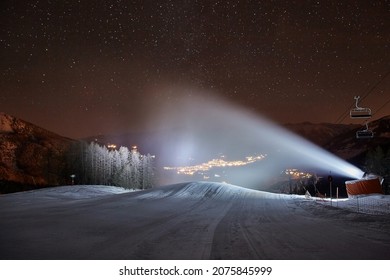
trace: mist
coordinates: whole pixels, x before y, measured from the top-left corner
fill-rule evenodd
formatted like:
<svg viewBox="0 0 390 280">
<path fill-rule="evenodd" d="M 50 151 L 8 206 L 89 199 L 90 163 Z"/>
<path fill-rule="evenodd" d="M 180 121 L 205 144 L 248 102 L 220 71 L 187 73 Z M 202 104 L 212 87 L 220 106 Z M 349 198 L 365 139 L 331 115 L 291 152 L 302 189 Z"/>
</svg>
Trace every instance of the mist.
<svg viewBox="0 0 390 280">
<path fill-rule="evenodd" d="M 171 98 L 165 102 L 161 102 L 155 108 L 148 122 L 148 128 L 160 132 L 158 137 L 161 150 L 160 159 L 165 165 L 178 166 L 198 164 L 219 156 L 223 155 L 230 160 L 242 159 L 249 155 L 260 154 L 267 155 L 265 160 L 245 168 L 240 168 L 231 172 L 229 183 L 235 183 L 243 186 L 255 184 L 288 168 L 298 168 L 353 178 L 362 178 L 363 171 L 349 163 L 326 151 L 305 139 L 283 128 L 264 117 L 244 109 L 219 97 L 213 92 L 196 92 L 192 90 L 182 89 L 169 89 Z"/>
</svg>

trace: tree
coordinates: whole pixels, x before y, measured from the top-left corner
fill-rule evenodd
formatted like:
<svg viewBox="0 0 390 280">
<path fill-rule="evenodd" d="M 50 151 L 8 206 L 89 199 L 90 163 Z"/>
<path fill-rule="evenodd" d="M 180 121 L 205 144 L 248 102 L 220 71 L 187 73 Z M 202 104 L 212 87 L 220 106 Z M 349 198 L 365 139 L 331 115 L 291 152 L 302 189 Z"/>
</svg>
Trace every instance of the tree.
<svg viewBox="0 0 390 280">
<path fill-rule="evenodd" d="M 150 188 L 153 186 L 154 170 L 153 165 L 154 167 L 154 159 L 155 157 L 149 154 L 146 154 L 148 155 L 142 157 L 142 189 L 145 189 Z"/>
<path fill-rule="evenodd" d="M 141 165 L 141 156 L 137 149 L 133 147 L 133 149 L 131 151 L 129 159 L 130 160 L 131 176 L 130 174 L 131 180 L 131 185 L 133 186 L 137 186 L 138 188 L 142 188 L 142 181 L 141 172 L 142 174 Z"/>
<path fill-rule="evenodd" d="M 381 146 L 378 146 L 374 149 L 369 150 L 366 156 L 365 167 L 367 172 L 382 176 L 384 179 L 383 185 L 384 193 L 386 194 L 390 193 L 390 149 L 387 150 L 386 154 Z"/>
<path fill-rule="evenodd" d="M 130 179 L 130 173 L 129 154 L 129 150 L 125 147 L 121 147 L 118 151 L 117 158 L 115 162 L 115 173 L 113 183 L 114 181 L 114 185 L 120 186 L 126 188 L 130 188 L 131 184 Z"/>
<path fill-rule="evenodd" d="M 386 165 L 386 159 L 385 154 L 381 146 L 378 146 L 374 149 L 369 150 L 366 156 L 365 164 L 366 170 L 367 172 L 372 173 L 383 176 L 388 172 L 388 168 Z"/>
<path fill-rule="evenodd" d="M 148 155 L 142 155 L 135 149 L 130 150 L 126 147 L 121 147 L 117 150 L 110 150 L 105 146 L 101 146 L 96 143 L 92 142 L 88 144 L 81 142 L 78 147 L 73 148 L 68 158 L 68 166 L 72 166 L 71 173 L 76 175 L 79 183 L 86 184 L 91 184 L 114 185 L 126 188 L 138 188 L 143 189 L 152 187 L 154 174 L 153 161 L 154 156 Z M 80 152 L 75 152 L 80 149 Z"/>
</svg>

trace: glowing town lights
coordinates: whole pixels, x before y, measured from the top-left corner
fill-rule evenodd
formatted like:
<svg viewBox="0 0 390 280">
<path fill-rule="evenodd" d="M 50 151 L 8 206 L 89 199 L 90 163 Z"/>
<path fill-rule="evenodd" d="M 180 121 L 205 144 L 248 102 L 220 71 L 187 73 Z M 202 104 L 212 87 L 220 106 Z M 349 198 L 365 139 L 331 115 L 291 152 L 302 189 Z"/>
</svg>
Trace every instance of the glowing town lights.
<svg viewBox="0 0 390 280">
<path fill-rule="evenodd" d="M 138 151 L 138 147 L 135 145 L 133 145 L 131 149 L 132 154 L 133 153 L 137 153 Z"/>
<path fill-rule="evenodd" d="M 283 172 L 287 175 L 294 179 L 311 178 L 313 175 L 309 173 L 299 171 L 298 169 L 287 169 Z"/>
<path fill-rule="evenodd" d="M 218 159 L 213 159 L 205 163 L 204 163 L 197 165 L 190 166 L 172 167 L 164 167 L 164 170 L 175 170 L 177 174 L 181 175 L 187 175 L 191 176 L 195 174 L 196 173 L 204 172 L 208 171 L 213 168 L 224 167 L 235 167 L 244 166 L 255 162 L 263 159 L 268 155 L 259 155 L 257 156 L 248 156 L 245 161 L 241 160 L 235 161 L 228 161 L 224 159 L 223 160 L 224 156 L 220 156 L 222 157 Z"/>
<path fill-rule="evenodd" d="M 109 149 L 115 149 L 118 147 L 114 144 L 108 144 L 107 147 Z"/>
</svg>

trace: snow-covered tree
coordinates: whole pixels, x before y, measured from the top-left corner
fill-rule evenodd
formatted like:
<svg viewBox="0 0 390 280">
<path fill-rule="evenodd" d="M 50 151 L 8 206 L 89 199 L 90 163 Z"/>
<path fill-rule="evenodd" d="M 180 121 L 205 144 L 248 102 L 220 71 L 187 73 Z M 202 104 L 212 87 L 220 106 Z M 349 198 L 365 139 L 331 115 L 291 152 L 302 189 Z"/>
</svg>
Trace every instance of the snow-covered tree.
<svg viewBox="0 0 390 280">
<path fill-rule="evenodd" d="M 131 151 L 126 147 L 121 147 L 117 150 L 113 150 L 109 149 L 105 146 L 101 146 L 93 142 L 89 144 L 80 143 L 79 149 L 80 153 L 72 152 L 69 163 L 72 168 L 72 174 L 75 173 L 79 183 L 86 184 L 91 184 L 114 185 L 126 188 L 138 188 L 142 189 L 149 188 L 153 185 L 153 156 L 149 155 L 141 155 L 135 147 Z M 78 149 L 72 149 L 75 151 Z"/>
<path fill-rule="evenodd" d="M 380 175 L 385 175 L 387 167 L 386 164 L 386 159 L 384 151 L 381 146 L 378 146 L 374 149 L 369 150 L 366 156 L 366 160 L 365 165 L 368 172 Z"/>
<path fill-rule="evenodd" d="M 145 189 L 150 188 L 153 186 L 154 170 L 154 159 L 155 157 L 149 154 L 146 154 L 148 155 L 142 157 L 142 189 Z"/>
</svg>

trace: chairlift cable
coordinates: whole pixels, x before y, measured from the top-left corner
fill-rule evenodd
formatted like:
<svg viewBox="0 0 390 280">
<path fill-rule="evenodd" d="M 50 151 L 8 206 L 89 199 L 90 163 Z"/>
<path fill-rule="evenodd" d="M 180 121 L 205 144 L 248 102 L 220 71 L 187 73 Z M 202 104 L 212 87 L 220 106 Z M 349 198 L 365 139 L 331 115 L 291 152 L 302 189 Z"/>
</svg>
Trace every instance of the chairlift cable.
<svg viewBox="0 0 390 280">
<path fill-rule="evenodd" d="M 368 95 L 372 93 L 376 87 L 380 84 L 390 75 L 390 71 L 389 71 L 375 84 L 374 84 L 362 98 L 360 98 L 361 101 L 368 97 Z M 340 124 L 346 117 L 350 111 L 350 106 L 347 110 L 342 113 L 336 121 L 337 124 Z"/>
<path fill-rule="evenodd" d="M 358 130 L 356 133 L 356 138 L 359 139 L 369 139 L 374 137 L 374 134 L 372 130 L 369 130 L 368 125 L 368 121 L 366 121 L 365 124 L 366 128 L 362 130 Z M 372 116 L 376 114 L 388 104 L 390 103 L 390 99 L 389 99 L 373 114 L 372 115 Z"/>
<path fill-rule="evenodd" d="M 376 114 L 381 110 L 388 104 L 390 103 L 390 99 L 388 99 L 376 112 L 372 114 L 372 116 Z"/>
</svg>

